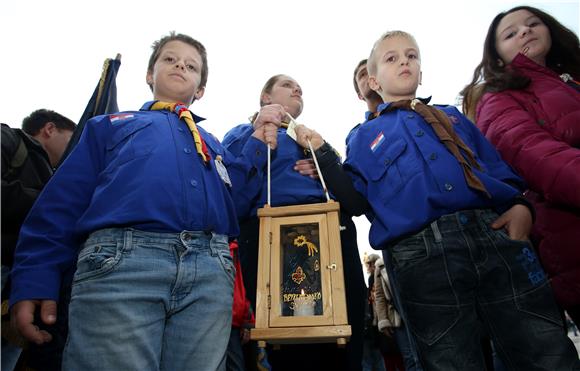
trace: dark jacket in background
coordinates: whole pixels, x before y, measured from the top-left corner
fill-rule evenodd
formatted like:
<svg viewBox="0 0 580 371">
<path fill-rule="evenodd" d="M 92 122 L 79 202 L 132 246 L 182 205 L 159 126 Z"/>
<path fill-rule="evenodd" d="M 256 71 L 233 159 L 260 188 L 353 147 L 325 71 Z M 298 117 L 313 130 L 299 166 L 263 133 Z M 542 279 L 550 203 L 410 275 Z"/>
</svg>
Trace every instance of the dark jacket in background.
<svg viewBox="0 0 580 371">
<path fill-rule="evenodd" d="M 21 225 L 39 194 L 52 175 L 53 171 L 47 154 L 39 143 L 20 129 L 11 128 L 5 124 L 1 124 L 1 158 L 2 186 L 1 191 L 2 213 L 1 223 L 2 265 L 12 266 L 14 251 Z M 25 150 L 24 154 L 17 155 L 21 142 L 24 146 Z"/>
</svg>

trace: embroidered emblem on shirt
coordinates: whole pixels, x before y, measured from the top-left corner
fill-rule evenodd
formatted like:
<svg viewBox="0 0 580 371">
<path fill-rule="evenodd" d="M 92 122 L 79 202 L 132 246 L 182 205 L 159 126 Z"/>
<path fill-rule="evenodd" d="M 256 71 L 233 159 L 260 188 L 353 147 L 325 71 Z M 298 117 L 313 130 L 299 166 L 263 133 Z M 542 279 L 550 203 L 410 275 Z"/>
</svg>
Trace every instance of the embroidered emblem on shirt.
<svg viewBox="0 0 580 371">
<path fill-rule="evenodd" d="M 133 114 L 118 114 L 114 115 L 111 115 L 110 117 L 110 121 L 113 122 L 114 122 L 131 118 L 135 117 L 134 116 Z"/>
<path fill-rule="evenodd" d="M 370 147 L 371 151 L 375 152 L 374 151 L 384 142 L 384 136 L 383 132 L 380 132 L 378 136 L 371 142 Z"/>
</svg>

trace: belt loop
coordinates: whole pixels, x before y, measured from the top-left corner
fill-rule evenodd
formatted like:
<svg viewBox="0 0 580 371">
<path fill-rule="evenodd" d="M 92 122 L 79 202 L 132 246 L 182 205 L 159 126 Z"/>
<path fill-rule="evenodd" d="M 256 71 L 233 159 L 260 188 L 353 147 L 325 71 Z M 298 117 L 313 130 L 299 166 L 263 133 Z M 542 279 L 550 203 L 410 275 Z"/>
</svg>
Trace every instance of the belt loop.
<svg viewBox="0 0 580 371">
<path fill-rule="evenodd" d="M 130 228 L 126 228 L 125 231 L 123 241 L 123 245 L 124 243 L 123 249 L 124 251 L 128 251 L 132 250 L 133 244 L 132 245 L 133 234 L 133 230 Z"/>
<path fill-rule="evenodd" d="M 442 240 L 442 236 L 439 229 L 437 222 L 437 220 L 436 220 L 431 223 L 431 229 L 434 235 L 435 241 L 436 243 L 440 243 Z"/>
</svg>

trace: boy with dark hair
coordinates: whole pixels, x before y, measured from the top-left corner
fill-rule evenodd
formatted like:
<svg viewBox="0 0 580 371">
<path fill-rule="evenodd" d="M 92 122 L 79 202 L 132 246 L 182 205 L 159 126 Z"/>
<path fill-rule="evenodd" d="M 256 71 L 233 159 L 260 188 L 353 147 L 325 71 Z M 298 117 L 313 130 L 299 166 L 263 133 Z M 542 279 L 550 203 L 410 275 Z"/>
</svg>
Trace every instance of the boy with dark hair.
<svg viewBox="0 0 580 371">
<path fill-rule="evenodd" d="M 62 130 L 75 131 L 76 125 L 73 121 L 62 115 L 52 110 L 44 109 L 38 109 L 33 112 L 23 120 L 22 126 L 22 130 L 31 136 L 36 136 L 47 123 L 53 123 L 57 129 Z"/>
<path fill-rule="evenodd" d="M 2 267 L 2 302 L 8 299 L 9 287 L 6 286 L 9 279 L 9 273 L 13 263 L 14 253 L 20 228 L 33 204 L 53 173 L 53 168 L 60 159 L 76 126 L 74 122 L 54 111 L 44 109 L 40 109 L 33 112 L 23 120 L 22 129 L 11 128 L 3 123 L 1 128 L 2 166 L 2 221 L 1 225 Z M 18 339 L 11 337 L 12 331 L 3 325 L 2 354 L 2 369 L 12 370 L 22 349 L 6 342 L 8 337 L 13 344 Z M 8 323 L 8 314 L 4 317 Z"/>
<path fill-rule="evenodd" d="M 400 30 L 384 34 L 375 44 L 368 61 L 369 86 L 380 94 L 385 103 L 378 107 L 379 115 L 359 128 L 350 141 L 350 151 L 344 167 L 351 174 L 356 190 L 370 203 L 374 216 L 371 222 L 370 241 L 374 249 L 388 249 L 390 259 L 406 322 L 415 336 L 423 366 L 428 370 L 485 370 L 480 338 L 483 332 L 489 333 L 504 363 L 511 369 L 578 370 L 578 356 L 571 341 L 566 337 L 551 288 L 528 239 L 532 221 L 532 208 L 521 195 L 524 184 L 471 122 L 453 106 L 427 106 L 427 100 L 416 99 L 415 94 L 421 79 L 419 47 L 411 35 Z M 297 128 L 299 138 L 312 138 L 312 145 L 320 151 L 326 146 L 318 134 Z M 324 172 L 325 159 L 321 157 L 320 162 Z"/>
<path fill-rule="evenodd" d="M 99 116 L 89 121 L 75 149 L 63 164 L 33 208 L 22 229 L 13 271 L 12 312 L 18 328 L 25 337 L 37 343 L 50 342 L 50 335 L 33 324 L 34 309 L 39 306 L 43 323 L 54 323 L 61 273 L 76 263 L 69 313 L 69 336 L 63 357 L 63 370 L 137 370 L 152 369 L 175 370 L 222 370 L 225 365 L 225 353 L 231 326 L 234 271 L 227 240 L 239 232 L 233 198 L 249 189 L 259 189 L 266 160 L 266 140 L 275 146 L 276 127 L 270 122 L 256 128 L 252 137 L 235 159 L 214 137 L 195 124 L 201 120 L 186 108 L 204 93 L 207 71 L 205 47 L 186 35 L 172 33 L 152 45 L 154 49 L 146 77 L 155 100 L 147 103 L 138 111 Z"/>
</svg>

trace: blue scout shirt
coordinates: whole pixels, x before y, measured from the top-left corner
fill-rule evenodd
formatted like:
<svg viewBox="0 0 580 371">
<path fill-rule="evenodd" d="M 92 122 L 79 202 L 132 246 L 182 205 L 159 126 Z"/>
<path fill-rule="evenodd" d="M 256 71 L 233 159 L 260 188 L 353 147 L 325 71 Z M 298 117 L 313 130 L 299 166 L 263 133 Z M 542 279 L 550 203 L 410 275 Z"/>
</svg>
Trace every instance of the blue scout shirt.
<svg viewBox="0 0 580 371">
<path fill-rule="evenodd" d="M 432 128 L 421 116 L 413 111 L 401 109 L 389 112 L 384 112 L 390 103 L 379 105 L 380 116 L 360 126 L 349 142 L 350 149 L 344 165 L 353 179 L 355 188 L 367 198 L 374 212 L 369 237 L 372 247 L 379 249 L 395 239 L 418 231 L 429 223 L 443 215 L 466 209 L 489 208 L 500 209 L 521 193 L 516 187 L 524 188 L 523 182 L 501 158 L 497 152 L 472 123 L 453 106 L 443 106 L 437 107 L 449 116 L 456 132 L 472 150 L 483 171 L 473 169 L 474 173 L 479 177 L 492 197 L 487 196 L 468 187 L 460 164 L 439 140 Z"/>
<path fill-rule="evenodd" d="M 286 129 L 280 127 L 277 138 L 278 144 L 276 149 L 271 152 L 271 206 L 277 206 L 314 203 L 326 201 L 323 189 L 319 180 L 305 176 L 294 170 L 295 161 L 306 158 L 304 151 L 293 139 L 286 134 Z M 262 184 L 259 186 L 261 191 L 254 197 L 248 193 L 246 197 L 239 197 L 235 199 L 237 208 L 242 212 L 242 216 L 256 216 L 258 208 L 263 207 L 267 202 L 267 175 L 264 175 Z M 249 139 L 253 131 L 251 124 L 241 124 L 230 130 L 223 139 L 223 144 L 232 154 L 236 155 L 240 153 Z"/>
<path fill-rule="evenodd" d="M 374 118 L 375 113 L 370 111 L 366 111 L 365 114 L 365 121 L 356 125 L 356 126 L 351 129 L 347 136 L 345 140 L 346 146 L 346 156 L 348 156 L 349 148 L 349 143 L 351 139 L 354 135 L 360 126 L 372 119 Z"/>
<path fill-rule="evenodd" d="M 94 117 L 88 122 L 77 146 L 52 178 L 35 204 L 21 230 L 12 273 L 12 303 L 26 299 L 57 299 L 61 273 L 73 265 L 81 243 L 88 234 L 99 229 L 114 227 L 129 227 L 152 232 L 211 231 L 235 237 L 239 232 L 235 207 L 232 196 L 260 187 L 266 160 L 266 145 L 255 138 L 249 138 L 235 157 L 223 148 L 216 138 L 198 126 L 211 154 L 211 159 L 207 167 L 196 152 L 192 135 L 185 122 L 169 111 L 148 111 L 153 102 L 148 102 L 139 111 Z M 216 159 L 219 155 L 227 166 L 232 188 L 223 181 L 216 169 Z"/>
</svg>

